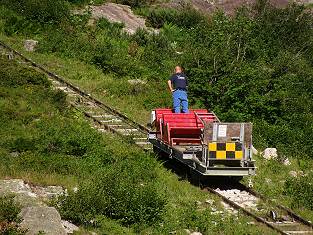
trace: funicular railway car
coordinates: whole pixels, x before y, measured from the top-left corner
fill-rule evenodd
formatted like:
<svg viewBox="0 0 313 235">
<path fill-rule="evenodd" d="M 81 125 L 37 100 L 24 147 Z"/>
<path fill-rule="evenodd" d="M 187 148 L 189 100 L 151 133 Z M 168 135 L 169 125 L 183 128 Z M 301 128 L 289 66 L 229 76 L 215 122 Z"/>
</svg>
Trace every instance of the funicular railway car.
<svg viewBox="0 0 313 235">
<path fill-rule="evenodd" d="M 152 111 L 151 120 L 152 129 L 149 133 L 148 139 L 152 144 L 155 151 L 164 153 L 171 158 L 178 160 L 203 176 L 223 176 L 240 177 L 255 174 L 255 165 L 252 156 L 252 123 L 222 123 L 215 114 L 204 109 L 189 110 L 189 113 L 173 113 L 171 109 L 157 109 Z"/>
</svg>

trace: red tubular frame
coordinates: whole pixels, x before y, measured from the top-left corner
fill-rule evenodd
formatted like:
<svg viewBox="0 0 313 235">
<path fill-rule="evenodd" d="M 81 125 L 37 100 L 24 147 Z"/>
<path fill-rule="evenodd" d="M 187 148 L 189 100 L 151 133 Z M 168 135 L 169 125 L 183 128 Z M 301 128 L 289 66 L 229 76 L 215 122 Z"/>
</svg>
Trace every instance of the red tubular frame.
<svg viewBox="0 0 313 235">
<path fill-rule="evenodd" d="M 182 143 L 187 144 L 201 144 L 201 132 L 204 127 L 203 120 L 212 121 L 212 122 L 218 120 L 214 114 L 202 109 L 198 110 L 192 110 L 188 113 L 174 113 L 169 109 L 155 109 L 156 117 L 156 129 L 158 133 L 158 138 L 164 142 L 170 145 L 178 144 Z"/>
</svg>

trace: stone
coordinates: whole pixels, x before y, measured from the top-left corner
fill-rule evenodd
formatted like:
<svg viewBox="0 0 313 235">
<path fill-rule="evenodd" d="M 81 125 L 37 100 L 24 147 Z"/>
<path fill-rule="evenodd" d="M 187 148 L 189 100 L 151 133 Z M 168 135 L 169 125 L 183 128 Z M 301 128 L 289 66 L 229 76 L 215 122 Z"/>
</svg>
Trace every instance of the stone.
<svg viewBox="0 0 313 235">
<path fill-rule="evenodd" d="M 251 147 L 252 152 L 254 155 L 258 155 L 258 151 L 255 147 L 254 149 L 254 146 Z"/>
<path fill-rule="evenodd" d="M 40 201 L 35 193 L 33 193 L 31 187 L 22 180 L 20 179 L 12 179 L 8 180 L 0 180 L 0 195 L 12 194 L 16 195 L 14 199 L 17 203 L 21 204 L 22 207 L 29 206 L 42 205 L 44 204 Z"/>
<path fill-rule="evenodd" d="M 32 207 L 27 207 L 23 208 L 20 214 L 22 221 L 20 225 L 21 229 L 28 229 L 26 235 L 36 235 L 41 232 L 47 235 L 66 235 L 66 232 L 63 226 L 62 227 L 61 217 L 57 210 L 53 207 L 39 206 Z"/>
<path fill-rule="evenodd" d="M 49 186 L 45 187 L 35 186 L 36 187 L 32 187 L 33 192 L 35 192 L 37 196 L 42 197 L 40 198 L 51 199 L 65 194 L 65 190 L 60 186 Z"/>
<path fill-rule="evenodd" d="M 129 82 L 127 83 L 134 85 L 145 85 L 146 83 L 147 82 L 140 79 L 132 79 L 127 81 Z"/>
<path fill-rule="evenodd" d="M 289 174 L 291 177 L 297 177 L 298 175 L 299 174 L 295 171 L 290 171 Z"/>
<path fill-rule="evenodd" d="M 184 229 L 184 230 L 187 234 L 191 234 L 191 231 L 188 229 Z"/>
<path fill-rule="evenodd" d="M 266 148 L 262 153 L 262 157 L 266 159 L 267 160 L 276 159 L 278 157 L 277 150 L 276 148 Z"/>
<path fill-rule="evenodd" d="M 31 52 L 35 51 L 37 44 L 38 46 L 38 41 L 32 40 L 25 40 L 24 45 L 25 50 Z"/>
<path fill-rule="evenodd" d="M 18 157 L 20 154 L 21 153 L 14 151 L 16 152 L 12 152 L 11 151 L 10 156 L 14 157 Z"/>
<path fill-rule="evenodd" d="M 288 158 L 286 158 L 283 160 L 283 164 L 286 166 L 291 165 L 291 164 Z"/>
<path fill-rule="evenodd" d="M 107 3 L 100 5 L 90 6 L 91 18 L 87 25 L 95 25 L 96 21 L 102 18 L 106 18 L 109 22 L 114 23 L 119 23 L 123 24 L 123 31 L 129 34 L 134 34 L 139 29 L 143 29 L 153 33 L 158 33 L 159 31 L 155 29 L 150 29 L 146 27 L 144 18 L 134 14 L 130 6 L 120 4 L 112 3 Z M 82 14 L 82 12 L 77 12 L 77 14 Z"/>
<path fill-rule="evenodd" d="M 214 204 L 214 200 L 210 199 L 209 199 L 204 202 L 210 205 L 213 205 Z"/>
<path fill-rule="evenodd" d="M 67 234 L 73 234 L 75 231 L 79 231 L 79 227 L 78 227 L 75 225 L 67 221 L 63 220 L 62 219 L 61 223 Z"/>
</svg>

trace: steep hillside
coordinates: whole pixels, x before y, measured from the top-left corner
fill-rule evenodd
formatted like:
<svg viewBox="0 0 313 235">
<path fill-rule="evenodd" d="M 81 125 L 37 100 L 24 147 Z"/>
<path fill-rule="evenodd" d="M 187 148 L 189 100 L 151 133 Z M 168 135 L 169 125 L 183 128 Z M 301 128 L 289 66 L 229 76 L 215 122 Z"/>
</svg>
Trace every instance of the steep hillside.
<svg viewBox="0 0 313 235">
<path fill-rule="evenodd" d="M 179 181 L 178 177 L 165 169 L 152 155 L 146 154 L 126 141 L 110 134 L 103 135 L 92 129 L 79 113 L 68 106 L 63 92 L 53 90 L 50 83 L 44 75 L 14 61 L 8 61 L 6 57 L 0 55 L 0 129 L 0 230 L 1 234 L 25 234 L 25 230 L 19 229 L 19 223 L 35 232 L 38 221 L 30 222 L 32 217 L 43 219 L 44 215 L 49 217 L 54 209 L 45 204 L 56 207 L 63 218 L 81 226 L 81 234 L 91 234 L 91 230 L 99 234 L 166 234 L 175 231 L 179 234 L 190 234 L 197 231 L 207 234 L 220 234 L 224 231 L 228 234 L 257 234 L 270 231 L 266 228 L 258 227 L 252 224 L 247 227 L 247 219 L 242 216 L 222 215 L 220 202 L 210 195 L 201 191 L 184 180 Z M 49 187 L 51 191 L 44 201 L 38 202 L 38 195 L 43 194 L 45 185 L 56 185 L 65 187 Z M 59 219 L 56 215 L 54 220 L 38 226 L 50 232 Z M 19 213 L 23 207 L 23 222 Z M 11 180 L 19 177 L 23 180 Z M 56 232 L 53 234 L 65 234 Z"/>
<path fill-rule="evenodd" d="M 248 5 L 251 6 L 255 4 L 257 2 L 254 0 L 193 0 L 189 1 L 171 0 L 171 1 L 164 3 L 155 5 L 164 7 L 173 8 L 180 8 L 182 4 L 190 4 L 196 9 L 204 13 L 212 13 L 215 11 L 221 10 L 225 12 L 227 14 L 233 15 L 235 13 L 236 9 L 244 5 Z M 286 7 L 290 2 L 291 1 L 285 0 L 271 0 L 270 3 L 277 7 Z M 293 1 L 299 4 L 309 4 L 313 2 L 310 0 L 303 0 L 299 1 Z"/>
<path fill-rule="evenodd" d="M 312 182 L 313 136 L 313 16 L 305 5 L 291 4 L 284 8 L 278 8 L 264 1 L 259 1 L 252 7 L 243 7 L 231 16 L 218 11 L 208 17 L 187 5 L 177 8 L 166 8 L 159 1 L 160 7 L 150 7 L 157 3 L 134 1 L 124 1 L 132 7 L 133 11 L 145 19 L 146 25 L 160 31 L 155 34 L 140 29 L 132 35 L 126 34 L 121 23 L 113 23 L 106 19 L 97 19 L 90 25 L 90 12 L 72 15 L 70 10 L 77 9 L 77 4 L 84 8 L 84 2 L 74 1 L 70 4 L 66 1 L 59 0 L 54 4 L 40 4 L 34 9 L 32 0 L 25 1 L 22 8 L 14 1 L 3 0 L 1 7 L 0 28 L 1 38 L 22 51 L 24 39 L 34 39 L 39 42 L 35 52 L 25 52 L 29 56 L 72 81 L 105 102 L 115 107 L 132 118 L 144 124 L 148 121 L 151 108 L 171 106 L 171 95 L 168 91 L 166 82 L 176 64 L 183 64 L 190 81 L 189 96 L 191 106 L 211 109 L 224 121 L 249 121 L 254 123 L 254 145 L 261 151 L 266 147 L 276 147 L 278 151 L 278 159 L 269 161 L 265 161 L 258 157 L 259 174 L 254 178 L 255 186 L 259 191 L 274 197 L 299 211 L 309 218 L 313 219 L 311 204 L 312 192 L 309 186 Z M 292 165 L 283 165 L 287 158 Z M 221 2 L 226 8 L 228 3 Z"/>
</svg>

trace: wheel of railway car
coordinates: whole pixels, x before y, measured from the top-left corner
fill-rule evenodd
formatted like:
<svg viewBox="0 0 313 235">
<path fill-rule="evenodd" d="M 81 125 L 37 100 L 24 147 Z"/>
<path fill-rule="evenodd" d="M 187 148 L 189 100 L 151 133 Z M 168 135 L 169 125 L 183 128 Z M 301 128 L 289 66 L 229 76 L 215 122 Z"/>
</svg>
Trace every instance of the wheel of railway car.
<svg viewBox="0 0 313 235">
<path fill-rule="evenodd" d="M 164 159 L 163 158 L 167 160 L 168 159 L 168 155 L 163 151 L 159 148 L 155 146 L 153 146 L 153 151 L 160 159 Z"/>
<path fill-rule="evenodd" d="M 196 186 L 201 186 L 201 176 L 198 172 L 191 168 L 190 167 L 189 175 L 189 179 L 190 183 Z"/>
<path fill-rule="evenodd" d="M 243 178 L 243 176 L 233 176 L 229 178 L 231 179 L 230 180 L 234 182 L 240 182 Z"/>
<path fill-rule="evenodd" d="M 153 152 L 158 155 L 160 155 L 160 154 L 162 151 L 157 147 L 153 145 Z"/>
</svg>

